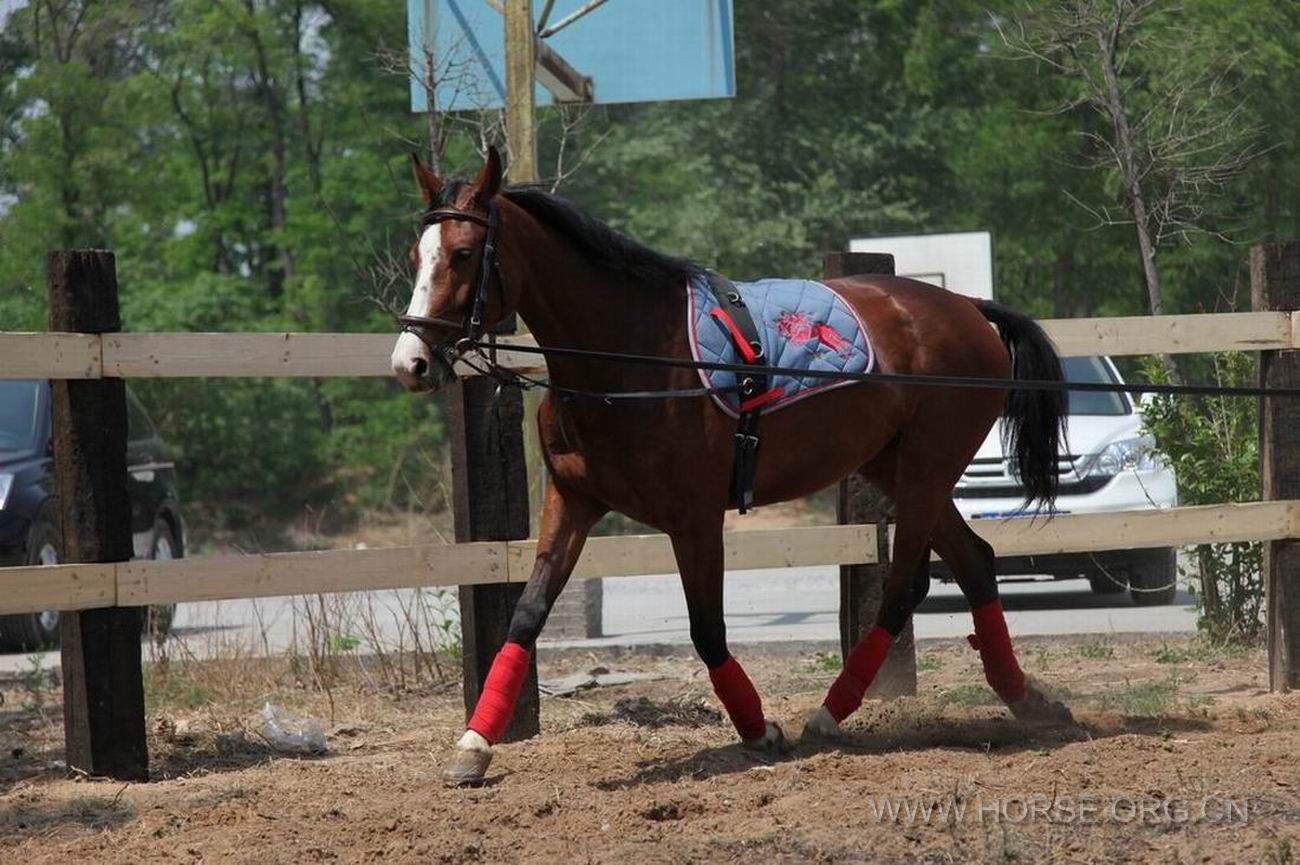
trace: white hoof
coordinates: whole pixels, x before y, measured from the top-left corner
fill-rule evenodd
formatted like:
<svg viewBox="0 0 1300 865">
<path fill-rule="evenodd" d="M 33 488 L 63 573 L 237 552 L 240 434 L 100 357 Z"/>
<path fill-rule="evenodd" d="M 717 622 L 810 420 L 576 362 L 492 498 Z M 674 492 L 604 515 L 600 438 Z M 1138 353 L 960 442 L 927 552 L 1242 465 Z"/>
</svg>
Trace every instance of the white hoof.
<svg viewBox="0 0 1300 865">
<path fill-rule="evenodd" d="M 443 781 L 452 786 L 463 786 L 479 784 L 483 781 L 493 756 L 492 748 L 485 738 L 471 730 L 467 730 L 458 741 L 456 748 L 442 772 Z"/>
<path fill-rule="evenodd" d="M 457 749 L 465 751 L 471 751 L 487 753 L 492 753 L 492 745 L 480 734 L 471 729 L 467 729 L 457 742 Z"/>
<path fill-rule="evenodd" d="M 842 736 L 842 728 L 823 704 L 817 708 L 807 719 L 804 729 L 804 736 L 812 736 L 817 738 L 834 739 Z"/>
<path fill-rule="evenodd" d="M 779 725 L 768 719 L 764 735 L 758 738 L 742 740 L 744 747 L 752 750 L 779 753 L 785 752 L 786 746 L 786 741 L 783 731 Z"/>
</svg>

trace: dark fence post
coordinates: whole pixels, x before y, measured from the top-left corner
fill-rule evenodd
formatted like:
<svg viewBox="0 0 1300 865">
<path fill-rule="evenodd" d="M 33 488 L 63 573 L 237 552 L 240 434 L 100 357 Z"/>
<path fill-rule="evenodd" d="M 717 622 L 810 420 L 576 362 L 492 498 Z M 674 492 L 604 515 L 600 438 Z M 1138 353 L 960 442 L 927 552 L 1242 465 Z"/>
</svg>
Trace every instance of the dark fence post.
<svg viewBox="0 0 1300 865">
<path fill-rule="evenodd" d="M 1263 565 L 1266 588 L 1270 686 L 1275 692 L 1300 688 L 1300 539 L 1265 542 Z M 1300 400 L 1281 398 L 1260 398 L 1259 448 L 1262 497 L 1266 500 L 1300 500 Z M 1254 310 L 1291 311 L 1294 334 L 1300 309 L 1300 241 L 1254 246 L 1250 255 L 1252 303 Z M 1259 380 L 1263 387 L 1300 388 L 1300 350 L 1260 351 Z"/>
<path fill-rule="evenodd" d="M 456 542 L 527 539 L 530 521 L 527 472 L 524 448 L 524 400 L 519 388 L 501 387 L 489 377 L 466 378 L 449 395 L 449 425 L 451 433 Z M 505 642 L 512 613 L 525 585 L 521 583 L 462 586 L 458 590 L 463 646 L 463 692 L 467 720 L 472 714 L 495 655 Z M 521 690 L 513 720 L 502 741 L 516 741 L 537 735 L 540 730 L 536 664 L 535 655 L 529 675 Z"/>
<path fill-rule="evenodd" d="M 89 773 L 124 780 L 148 780 L 148 767 L 141 655 L 142 607 L 114 608 L 64 612 L 60 618 L 66 752 L 67 765 Z M 55 380 L 52 384 L 55 482 L 63 560 L 70 562 L 127 562 L 133 554 L 131 511 L 127 490 L 127 416 L 124 380 L 108 378 L 95 380 Z M 99 250 L 52 251 L 47 260 L 50 331 L 102 334 L 121 331 L 114 254 Z"/>
<path fill-rule="evenodd" d="M 837 523 L 842 524 L 876 524 L 878 564 L 868 565 L 840 565 L 840 634 L 842 654 L 845 658 L 857 641 L 875 624 L 890 563 L 889 520 L 891 505 L 886 497 L 855 474 L 840 482 L 837 506 Z M 881 699 L 916 693 L 917 675 L 913 625 L 910 620 L 893 645 L 866 696 Z M 832 253 L 825 256 L 823 272 L 824 278 L 831 279 L 858 274 L 894 274 L 893 255 L 868 253 Z"/>
</svg>

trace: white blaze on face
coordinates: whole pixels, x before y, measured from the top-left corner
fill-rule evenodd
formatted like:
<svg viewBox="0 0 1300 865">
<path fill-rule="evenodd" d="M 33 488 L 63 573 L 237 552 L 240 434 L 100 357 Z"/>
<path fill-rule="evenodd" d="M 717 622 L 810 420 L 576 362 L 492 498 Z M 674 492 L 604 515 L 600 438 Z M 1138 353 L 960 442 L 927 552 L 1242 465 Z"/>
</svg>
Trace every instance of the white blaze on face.
<svg viewBox="0 0 1300 865">
<path fill-rule="evenodd" d="M 414 316 L 428 316 L 431 311 L 433 277 L 441 251 L 441 223 L 434 223 L 425 230 L 418 243 L 419 266 L 413 291 L 407 314 Z M 412 377 L 416 378 L 417 361 L 422 361 L 427 371 L 432 363 L 428 347 L 414 334 L 404 331 L 399 336 L 391 357 L 392 366 L 396 375 L 405 382 Z"/>
</svg>

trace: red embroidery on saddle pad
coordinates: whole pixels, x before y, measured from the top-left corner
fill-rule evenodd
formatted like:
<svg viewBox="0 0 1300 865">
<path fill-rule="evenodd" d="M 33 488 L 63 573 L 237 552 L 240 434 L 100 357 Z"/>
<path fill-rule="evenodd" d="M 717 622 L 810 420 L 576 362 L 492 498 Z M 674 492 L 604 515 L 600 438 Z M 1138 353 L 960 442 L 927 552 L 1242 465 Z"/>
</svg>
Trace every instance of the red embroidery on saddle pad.
<svg viewBox="0 0 1300 865">
<path fill-rule="evenodd" d="M 801 344 L 812 338 L 814 326 L 807 313 L 786 311 L 781 314 L 777 321 L 777 330 L 782 337 L 795 344 Z"/>
<path fill-rule="evenodd" d="M 751 681 L 735 658 L 730 656 L 722 664 L 708 671 L 716 694 L 722 703 L 739 734 L 745 741 L 760 738 L 767 732 L 760 698 Z"/>
<path fill-rule="evenodd" d="M 479 733 L 491 744 L 498 742 L 506 732 L 513 714 L 518 695 L 529 671 L 531 652 L 517 643 L 507 641 L 498 653 L 493 663 L 467 728 Z"/>
<path fill-rule="evenodd" d="M 894 640 L 894 636 L 880 626 L 876 626 L 860 640 L 847 657 L 843 669 L 829 690 L 823 704 L 837 722 L 841 722 L 855 711 L 861 704 L 865 694 L 883 662 Z"/>
<path fill-rule="evenodd" d="M 1026 689 L 1024 676 L 1014 653 L 1000 600 L 996 599 L 972 610 L 976 633 L 970 643 L 979 651 L 989 685 L 1005 702 L 1015 702 L 1023 697 Z"/>
<path fill-rule="evenodd" d="M 816 328 L 817 337 L 821 342 L 842 357 L 849 357 L 852 353 L 853 345 L 835 330 L 827 324 L 819 324 Z"/>
<path fill-rule="evenodd" d="M 812 339 L 820 341 L 825 346 L 843 357 L 849 357 L 853 350 L 853 344 L 829 325 L 824 323 L 814 323 L 806 313 L 787 311 L 778 316 L 776 324 L 778 334 L 795 345 L 801 345 Z"/>
</svg>

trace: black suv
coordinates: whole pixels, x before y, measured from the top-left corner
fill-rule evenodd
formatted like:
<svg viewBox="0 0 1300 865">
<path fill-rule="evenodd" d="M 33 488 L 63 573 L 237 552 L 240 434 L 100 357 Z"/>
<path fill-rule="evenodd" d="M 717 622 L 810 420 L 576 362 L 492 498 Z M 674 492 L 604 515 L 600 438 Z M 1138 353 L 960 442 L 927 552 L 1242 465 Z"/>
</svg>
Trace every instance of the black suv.
<svg viewBox="0 0 1300 865">
<path fill-rule="evenodd" d="M 51 388 L 47 381 L 0 379 L 0 566 L 36 564 L 58 564 L 63 557 L 53 494 L 51 423 Z M 131 504 L 134 553 L 137 558 L 174 558 L 183 555 L 184 533 L 170 452 L 137 399 L 128 388 L 128 490 Z M 0 615 L 0 650 L 34 650 L 58 644 L 58 612 L 48 611 L 40 614 Z M 151 626 L 165 631 L 170 623 L 172 608 L 153 608 Z"/>
</svg>

